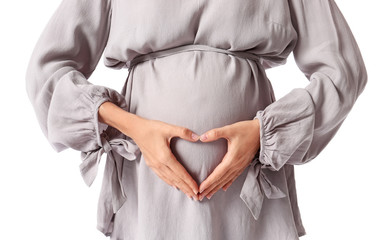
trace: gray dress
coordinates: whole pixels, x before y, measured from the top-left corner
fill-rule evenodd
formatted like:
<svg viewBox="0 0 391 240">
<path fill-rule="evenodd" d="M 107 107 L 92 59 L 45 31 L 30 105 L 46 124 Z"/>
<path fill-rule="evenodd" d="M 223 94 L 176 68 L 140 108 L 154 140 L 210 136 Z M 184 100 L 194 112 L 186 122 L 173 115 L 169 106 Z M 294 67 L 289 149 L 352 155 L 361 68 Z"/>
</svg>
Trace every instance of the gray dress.
<svg viewBox="0 0 391 240">
<path fill-rule="evenodd" d="M 26 74 L 26 89 L 41 128 L 52 147 L 58 152 L 71 148 L 81 152 L 80 170 L 86 185 L 91 185 L 96 176 L 101 156 L 105 153 L 107 157 L 97 214 L 97 229 L 114 240 L 189 239 L 238 240 L 296 240 L 305 233 L 297 201 L 293 166 L 309 162 L 321 152 L 334 136 L 366 85 L 367 73 L 359 48 L 347 23 L 334 0 L 251 0 L 245 1 L 229 0 L 199 1 L 91 0 L 63 0 L 44 29 L 32 54 Z M 245 120 L 258 119 L 260 123 L 260 148 L 251 163 L 224 193 L 221 189 L 209 199 L 194 201 L 164 182 L 146 165 L 141 152 L 133 140 L 116 129 L 98 121 L 97 108 L 105 101 L 111 101 L 123 109 L 145 118 L 158 120 L 186 127 L 200 134 L 210 129 Z M 172 152 L 199 185 L 214 169 L 227 151 L 227 141 L 223 139 L 208 143 L 193 142 L 173 137 L 171 144 Z M 265 70 L 285 63 L 291 51 L 299 68 L 310 82 L 305 88 L 295 88 L 277 101 Z M 105 66 L 114 69 L 128 69 L 126 80 L 121 92 L 108 87 L 93 84 L 88 81 L 103 54 Z"/>
</svg>

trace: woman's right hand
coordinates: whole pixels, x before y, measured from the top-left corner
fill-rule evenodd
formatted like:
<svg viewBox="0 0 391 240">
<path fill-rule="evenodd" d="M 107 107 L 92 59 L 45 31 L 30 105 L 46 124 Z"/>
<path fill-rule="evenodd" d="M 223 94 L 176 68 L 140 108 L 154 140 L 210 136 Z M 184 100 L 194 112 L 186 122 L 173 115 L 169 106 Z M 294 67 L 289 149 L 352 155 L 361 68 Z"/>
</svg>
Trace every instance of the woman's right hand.
<svg viewBox="0 0 391 240">
<path fill-rule="evenodd" d="M 170 142 L 173 137 L 179 137 L 186 140 L 194 142 L 198 141 L 199 136 L 187 128 L 166 123 L 162 121 L 147 119 L 137 116 L 132 121 L 132 130 L 123 129 L 123 133 L 134 140 L 142 152 L 146 165 L 150 167 L 158 176 L 168 184 L 183 191 L 190 199 L 192 195 L 194 200 L 198 200 L 198 194 L 199 188 L 196 182 L 182 165 L 177 160 L 173 154 L 170 147 Z"/>
<path fill-rule="evenodd" d="M 140 149 L 147 165 L 163 180 L 168 184 L 181 190 L 190 198 L 193 196 L 194 200 L 199 200 L 198 195 L 199 188 L 196 182 L 182 165 L 177 160 L 173 154 L 170 147 L 170 142 L 173 137 L 179 137 L 186 140 L 194 142 L 199 141 L 199 136 L 194 133 L 194 138 L 192 138 L 193 133 L 191 130 L 184 127 L 174 125 L 157 120 L 153 120 L 147 119 L 126 111 L 109 101 L 107 101 L 100 105 L 98 113 L 99 121 L 107 124 L 117 129 L 127 136 L 133 139 Z"/>
</svg>

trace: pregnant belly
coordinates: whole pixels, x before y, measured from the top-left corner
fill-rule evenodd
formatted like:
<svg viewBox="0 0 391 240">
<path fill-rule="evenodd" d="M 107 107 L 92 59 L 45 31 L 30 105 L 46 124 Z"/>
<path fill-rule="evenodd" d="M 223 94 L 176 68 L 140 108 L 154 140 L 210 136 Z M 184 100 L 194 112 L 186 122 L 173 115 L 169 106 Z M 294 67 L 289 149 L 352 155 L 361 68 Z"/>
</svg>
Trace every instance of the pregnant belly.
<svg viewBox="0 0 391 240">
<path fill-rule="evenodd" d="M 136 65 L 130 76 L 131 92 L 127 96 L 130 102 L 130 107 L 129 111 L 144 118 L 158 120 L 168 123 L 188 128 L 200 135 L 210 129 L 220 127 L 240 121 L 253 119 L 257 110 L 263 109 L 270 101 L 270 96 L 266 90 L 266 78 L 261 75 L 256 68 L 255 63 L 245 59 L 221 53 L 200 51 L 189 51 L 145 61 Z M 200 141 L 196 142 L 190 142 L 175 136 L 171 141 L 171 149 L 175 157 L 187 170 L 192 177 L 200 184 L 222 160 L 227 150 L 227 140 L 223 138 L 216 141 L 205 143 Z"/>
</svg>

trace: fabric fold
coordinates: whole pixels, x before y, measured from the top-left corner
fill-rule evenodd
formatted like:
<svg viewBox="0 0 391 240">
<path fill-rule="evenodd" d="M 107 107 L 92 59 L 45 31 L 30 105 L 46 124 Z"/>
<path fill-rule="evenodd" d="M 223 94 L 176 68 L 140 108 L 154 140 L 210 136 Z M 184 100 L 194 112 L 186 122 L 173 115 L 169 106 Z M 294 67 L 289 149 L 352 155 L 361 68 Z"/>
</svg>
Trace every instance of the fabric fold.
<svg viewBox="0 0 391 240">
<path fill-rule="evenodd" d="M 240 193 L 241 198 L 249 209 L 253 216 L 255 220 L 258 220 L 261 211 L 265 196 L 269 199 L 277 199 L 282 198 L 287 196 L 281 189 L 276 186 L 270 181 L 262 170 L 262 169 L 268 167 L 260 162 L 257 156 L 251 163 L 246 177 Z"/>
<path fill-rule="evenodd" d="M 118 135 L 111 137 L 116 130 L 110 127 L 101 133 L 102 146 L 93 151 L 87 152 L 81 152 L 81 156 L 82 162 L 79 166 L 82 177 L 87 186 L 91 186 L 97 175 L 100 161 L 103 153 L 107 154 L 106 162 L 112 170 L 109 186 L 112 188 L 107 191 L 112 193 L 112 211 L 115 213 L 121 208 L 127 197 L 123 189 L 123 186 L 121 178 L 122 174 L 122 170 L 119 165 L 120 161 L 114 156 L 113 152 L 115 152 L 128 161 L 132 161 L 137 159 L 141 152 L 137 145 L 133 141 L 122 138 Z"/>
</svg>

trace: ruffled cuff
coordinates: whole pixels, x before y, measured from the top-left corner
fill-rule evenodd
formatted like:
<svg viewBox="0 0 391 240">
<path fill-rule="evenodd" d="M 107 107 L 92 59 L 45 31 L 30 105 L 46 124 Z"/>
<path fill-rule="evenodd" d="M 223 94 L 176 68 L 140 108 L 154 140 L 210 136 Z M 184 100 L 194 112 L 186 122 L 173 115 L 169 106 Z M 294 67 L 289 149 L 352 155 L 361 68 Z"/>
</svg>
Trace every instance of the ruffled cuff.
<svg viewBox="0 0 391 240">
<path fill-rule="evenodd" d="M 300 164 L 311 144 L 314 132 L 315 114 L 315 108 L 310 95 L 307 90 L 300 88 L 296 88 L 286 95 L 277 101 L 269 105 L 263 110 L 257 111 L 255 118 L 259 119 L 260 129 L 260 144 L 259 161 L 267 168 L 271 170 L 278 171 L 285 163 L 294 164 Z"/>
<path fill-rule="evenodd" d="M 108 126 L 108 125 L 99 121 L 99 108 L 104 102 L 108 101 L 113 103 L 122 109 L 126 111 L 128 107 L 125 99 L 123 95 L 120 94 L 116 91 L 112 89 L 108 88 L 104 88 L 102 92 L 96 93 L 92 93 L 92 101 L 94 102 L 93 109 L 93 116 L 94 130 L 98 146 L 103 147 L 103 141 L 102 143 L 101 133 L 110 126 Z"/>
<path fill-rule="evenodd" d="M 77 71 L 72 71 L 64 75 L 57 85 L 50 100 L 50 105 L 47 113 L 42 113 L 38 112 L 38 116 L 47 116 L 48 139 L 54 149 L 59 152 L 70 147 L 75 150 L 87 152 L 103 146 L 100 133 L 109 126 L 98 121 L 98 111 L 101 104 L 107 101 L 112 102 L 124 110 L 128 108 L 125 97 L 114 89 L 99 85 L 95 85 L 87 81 L 84 75 Z M 38 110 L 45 109 L 42 104 L 37 107 Z"/>
</svg>

